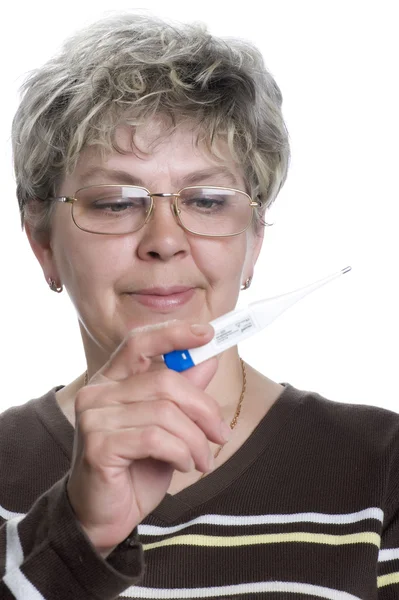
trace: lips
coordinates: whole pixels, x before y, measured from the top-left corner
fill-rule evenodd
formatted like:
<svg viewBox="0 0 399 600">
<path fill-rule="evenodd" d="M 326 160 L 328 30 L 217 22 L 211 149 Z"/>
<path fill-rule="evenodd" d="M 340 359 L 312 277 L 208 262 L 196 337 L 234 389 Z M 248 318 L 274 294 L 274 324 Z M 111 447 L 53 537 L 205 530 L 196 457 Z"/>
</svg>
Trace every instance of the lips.
<svg viewBox="0 0 399 600">
<path fill-rule="evenodd" d="M 150 295 L 165 296 L 183 293 L 194 288 L 186 286 L 175 286 L 171 287 L 157 287 L 139 290 L 133 293 L 143 295 Z"/>
<path fill-rule="evenodd" d="M 129 294 L 134 300 L 147 307 L 156 310 L 164 312 L 169 312 L 186 304 L 193 296 L 196 288 L 184 286 L 173 286 L 171 287 L 157 287 L 139 290 Z"/>
</svg>

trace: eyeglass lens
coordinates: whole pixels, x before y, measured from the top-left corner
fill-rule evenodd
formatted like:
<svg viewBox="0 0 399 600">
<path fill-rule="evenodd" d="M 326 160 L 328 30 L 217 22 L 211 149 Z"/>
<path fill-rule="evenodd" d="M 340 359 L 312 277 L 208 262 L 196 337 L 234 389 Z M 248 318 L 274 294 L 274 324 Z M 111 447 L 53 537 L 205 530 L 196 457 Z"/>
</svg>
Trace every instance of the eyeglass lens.
<svg viewBox="0 0 399 600">
<path fill-rule="evenodd" d="M 151 206 L 151 197 L 145 189 L 129 186 L 106 185 L 102 186 L 92 186 L 79 190 L 75 196 L 77 201 L 72 206 L 73 217 L 77 226 L 84 230 L 97 233 L 120 234 L 132 232 L 142 227 L 148 217 Z M 209 235 L 230 235 L 243 231 L 247 227 L 252 216 L 252 210 L 248 196 L 243 193 L 226 188 L 198 187 L 188 187 L 181 190 L 177 200 L 178 217 L 183 227 L 194 233 Z M 155 198 L 155 211 L 157 201 L 166 200 L 162 198 Z"/>
</svg>

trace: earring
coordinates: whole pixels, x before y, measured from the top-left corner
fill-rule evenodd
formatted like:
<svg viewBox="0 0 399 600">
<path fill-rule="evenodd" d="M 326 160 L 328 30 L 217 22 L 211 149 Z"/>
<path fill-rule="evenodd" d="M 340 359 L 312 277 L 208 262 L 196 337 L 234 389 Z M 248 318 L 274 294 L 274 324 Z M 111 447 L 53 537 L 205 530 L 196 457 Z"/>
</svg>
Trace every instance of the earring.
<svg viewBox="0 0 399 600">
<path fill-rule="evenodd" d="M 247 290 L 250 286 L 252 281 L 252 277 L 250 277 L 246 279 L 246 281 L 242 285 L 240 289 L 243 290 Z"/>
<path fill-rule="evenodd" d="M 55 292 L 60 293 L 63 291 L 63 286 L 58 287 L 55 281 L 50 276 L 47 281 L 51 290 Z"/>
</svg>

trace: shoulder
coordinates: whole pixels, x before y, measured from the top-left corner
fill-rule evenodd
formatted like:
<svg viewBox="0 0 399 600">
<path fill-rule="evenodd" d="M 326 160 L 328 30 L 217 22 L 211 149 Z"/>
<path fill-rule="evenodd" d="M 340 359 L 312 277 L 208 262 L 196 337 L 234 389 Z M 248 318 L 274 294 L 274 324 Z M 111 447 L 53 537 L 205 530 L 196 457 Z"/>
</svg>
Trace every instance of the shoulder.
<svg viewBox="0 0 399 600">
<path fill-rule="evenodd" d="M 27 510 L 34 499 L 46 490 L 68 470 L 70 462 L 67 453 L 60 442 L 57 438 L 59 427 L 54 388 L 40 398 L 33 399 L 21 405 L 10 408 L 0 414 L 0 475 L 2 482 L 0 493 L 0 505 L 11 507 L 18 505 L 18 512 Z"/>
<path fill-rule="evenodd" d="M 17 438 L 31 434 L 38 428 L 43 430 L 43 426 L 38 416 L 38 410 L 44 409 L 53 402 L 56 387 L 40 397 L 32 399 L 22 404 L 11 407 L 0 413 L 0 444 L 6 440 L 10 442 L 14 439 L 14 434 L 17 434 Z"/>
<path fill-rule="evenodd" d="M 36 451 L 44 444 L 57 442 L 59 434 L 62 434 L 65 426 L 65 420 L 58 406 L 55 393 L 60 387 L 55 387 L 42 396 L 37 398 L 32 399 L 23 404 L 9 408 L 0 414 L 0 458 L 4 456 L 4 452 L 12 448 L 19 454 L 22 452 L 27 453 Z"/>
<path fill-rule="evenodd" d="M 399 492 L 399 414 L 384 408 L 369 405 L 339 402 L 328 398 L 316 392 L 300 390 L 286 383 L 286 389 L 281 398 L 286 394 L 286 400 L 292 409 L 280 436 L 280 451 L 286 464 L 291 465 L 294 473 L 301 473 L 301 478 L 308 483 L 315 481 L 322 491 L 331 489 L 331 483 L 348 498 L 358 498 L 360 493 L 370 506 L 378 506 L 387 510 L 398 504 Z"/>
<path fill-rule="evenodd" d="M 26 403 L 8 408 L 0 414 L 0 449 L 5 445 L 12 444 L 15 439 L 20 439 L 31 432 L 31 427 L 35 428 L 38 424 L 34 405 L 36 400 L 31 400 Z"/>
<path fill-rule="evenodd" d="M 302 409 L 296 411 L 294 420 L 304 447 L 310 448 L 328 464 L 331 473 L 337 469 L 351 474 L 350 476 L 363 483 L 379 480 L 386 488 L 384 492 L 386 503 L 391 503 L 399 491 L 399 414 L 381 407 L 361 404 L 344 403 L 329 399 L 315 392 L 297 391 Z"/>
<path fill-rule="evenodd" d="M 395 412 L 381 407 L 369 405 L 339 402 L 321 395 L 317 392 L 299 391 L 306 419 L 314 424 L 321 433 L 334 431 L 338 435 L 351 438 L 355 441 L 362 442 L 369 446 L 385 450 L 393 444 L 399 445 L 399 414 Z"/>
</svg>

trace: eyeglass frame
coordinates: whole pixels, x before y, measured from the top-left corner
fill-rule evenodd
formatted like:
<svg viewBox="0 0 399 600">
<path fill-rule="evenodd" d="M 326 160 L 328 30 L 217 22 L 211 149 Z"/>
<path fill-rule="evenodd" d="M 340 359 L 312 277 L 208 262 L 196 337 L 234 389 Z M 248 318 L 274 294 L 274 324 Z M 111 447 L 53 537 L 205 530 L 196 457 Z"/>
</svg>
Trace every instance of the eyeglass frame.
<svg viewBox="0 0 399 600">
<path fill-rule="evenodd" d="M 254 208 L 262 206 L 262 202 L 253 200 L 247 192 L 233 188 L 223 186 L 205 185 L 185 186 L 175 193 L 151 193 L 146 187 L 127 184 L 94 184 L 80 188 L 74 192 L 74 196 L 68 196 L 51 197 L 46 200 L 51 201 L 56 201 L 71 204 L 71 214 L 73 222 L 80 230 L 97 235 L 126 235 L 137 232 L 148 223 L 154 211 L 154 203 L 153 196 L 158 197 L 173 198 L 172 212 L 178 224 L 186 231 L 194 235 L 205 237 L 231 237 L 240 235 L 246 231 L 250 226 L 253 220 Z M 73 214 L 73 205 L 80 200 L 75 196 L 83 190 L 96 187 L 105 187 L 109 188 L 116 187 L 125 187 L 144 190 L 151 199 L 151 204 L 146 217 L 142 225 L 132 231 L 124 233 L 111 233 L 90 231 L 81 227 L 77 224 Z M 189 189 L 202 189 L 205 188 L 225 190 L 241 193 L 248 198 L 251 209 L 251 216 L 246 227 L 237 233 L 229 234 L 213 234 L 199 233 L 192 231 L 183 224 L 179 215 L 178 199 L 182 191 Z"/>
</svg>

